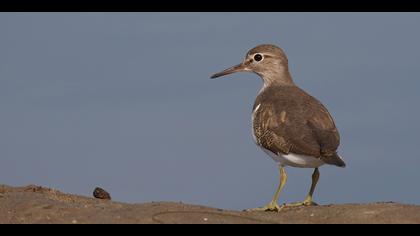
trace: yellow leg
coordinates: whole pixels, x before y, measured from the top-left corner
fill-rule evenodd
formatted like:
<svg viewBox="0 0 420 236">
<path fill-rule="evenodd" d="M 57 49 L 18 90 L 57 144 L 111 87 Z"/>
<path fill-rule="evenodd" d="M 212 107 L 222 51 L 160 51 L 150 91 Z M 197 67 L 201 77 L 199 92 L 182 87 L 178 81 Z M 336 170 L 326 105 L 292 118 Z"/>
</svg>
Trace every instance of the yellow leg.
<svg viewBox="0 0 420 236">
<path fill-rule="evenodd" d="M 278 200 L 281 192 L 285 185 L 287 181 L 287 176 L 285 171 L 284 166 L 280 165 L 279 167 L 280 173 L 280 182 L 278 187 L 272 200 L 267 206 L 260 208 L 249 209 L 245 211 L 274 211 L 278 212 L 285 206 L 281 206 L 281 208 L 278 204 Z"/>
<path fill-rule="evenodd" d="M 312 176 L 312 182 L 309 194 L 308 195 L 304 201 L 304 205 L 318 205 L 314 202 L 313 201 L 313 194 L 315 190 L 315 188 L 318 182 L 320 175 L 318 168 L 315 168 L 314 172 Z"/>
<path fill-rule="evenodd" d="M 315 169 L 312 176 L 312 182 L 310 190 L 307 196 L 303 202 L 288 204 L 284 205 L 288 207 L 299 206 L 314 206 L 318 205 L 317 203 L 313 202 L 313 194 L 315 190 L 316 186 L 320 176 L 320 173 L 317 167 Z"/>
</svg>

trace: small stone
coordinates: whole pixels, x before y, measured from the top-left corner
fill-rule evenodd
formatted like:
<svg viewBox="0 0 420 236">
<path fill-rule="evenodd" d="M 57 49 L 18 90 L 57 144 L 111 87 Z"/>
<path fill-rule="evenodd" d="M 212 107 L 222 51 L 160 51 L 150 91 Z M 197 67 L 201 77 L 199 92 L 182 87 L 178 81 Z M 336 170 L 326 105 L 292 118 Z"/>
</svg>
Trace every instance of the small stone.
<svg viewBox="0 0 420 236">
<path fill-rule="evenodd" d="M 72 224 L 77 224 L 77 220 L 72 220 Z"/>
<path fill-rule="evenodd" d="M 207 221 L 208 221 L 208 218 L 205 218 L 202 220 Z"/>
<path fill-rule="evenodd" d="M 93 196 L 98 199 L 111 200 L 111 197 L 109 193 L 103 189 L 98 187 L 94 189 Z"/>
</svg>

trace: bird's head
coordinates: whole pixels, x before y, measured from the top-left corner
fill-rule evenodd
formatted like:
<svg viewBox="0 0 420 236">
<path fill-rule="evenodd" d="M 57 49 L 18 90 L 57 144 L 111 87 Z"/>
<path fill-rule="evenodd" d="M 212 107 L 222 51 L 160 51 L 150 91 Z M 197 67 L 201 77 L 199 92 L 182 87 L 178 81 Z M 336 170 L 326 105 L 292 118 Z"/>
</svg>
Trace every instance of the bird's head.
<svg viewBox="0 0 420 236">
<path fill-rule="evenodd" d="M 258 46 L 257 46 L 248 51 L 242 63 L 231 67 L 224 70 L 211 76 L 212 79 L 238 72 L 253 72 L 257 74 L 266 82 L 287 82 L 291 81 L 290 75 L 288 69 L 288 60 L 286 55 L 282 49 L 274 45 L 270 44 L 263 44 Z"/>
</svg>

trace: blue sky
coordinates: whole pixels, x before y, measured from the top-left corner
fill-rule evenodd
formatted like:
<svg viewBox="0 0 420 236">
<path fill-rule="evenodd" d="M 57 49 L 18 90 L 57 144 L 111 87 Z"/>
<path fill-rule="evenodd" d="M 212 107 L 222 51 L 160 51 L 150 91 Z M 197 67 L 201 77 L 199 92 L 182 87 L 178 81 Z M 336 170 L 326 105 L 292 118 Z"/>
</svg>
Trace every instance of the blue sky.
<svg viewBox="0 0 420 236">
<path fill-rule="evenodd" d="M 65 192 L 91 196 L 94 187 L 101 186 L 110 192 L 114 200 L 127 202 L 178 201 L 236 210 L 264 205 L 271 199 L 278 181 L 277 167 L 273 161 L 254 145 L 251 134 L 251 108 L 262 83 L 255 74 L 241 73 L 217 80 L 209 80 L 210 75 L 241 61 L 249 49 L 261 43 L 273 43 L 283 48 L 289 57 L 290 69 L 296 84 L 323 102 L 335 119 L 341 135 L 340 155 L 346 159 L 347 169 L 328 166 L 321 167 L 321 177 L 314 199 L 321 204 L 357 202 L 392 201 L 420 204 L 420 189 L 416 187 L 420 176 L 419 133 L 420 43 L 420 14 L 416 13 L 0 13 L 0 130 L 0 183 L 11 185 L 36 184 L 56 188 Z M 309 188 L 312 170 L 288 168 L 289 180 L 280 200 L 288 202 L 303 200 Z"/>
</svg>

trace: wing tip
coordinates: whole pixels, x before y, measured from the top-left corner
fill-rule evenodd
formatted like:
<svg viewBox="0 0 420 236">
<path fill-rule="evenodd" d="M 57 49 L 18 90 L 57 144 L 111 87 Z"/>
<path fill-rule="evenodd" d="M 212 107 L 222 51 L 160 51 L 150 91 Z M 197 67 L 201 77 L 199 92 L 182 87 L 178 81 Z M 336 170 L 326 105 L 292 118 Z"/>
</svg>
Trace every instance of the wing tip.
<svg viewBox="0 0 420 236">
<path fill-rule="evenodd" d="M 326 161 L 327 164 L 334 165 L 339 167 L 344 168 L 346 167 L 346 163 L 344 162 L 343 158 L 336 153 L 333 155 L 328 157 Z"/>
<path fill-rule="evenodd" d="M 346 167 L 346 163 L 344 161 L 342 157 L 337 154 L 336 153 L 337 165 L 339 167 L 344 168 Z"/>
</svg>

